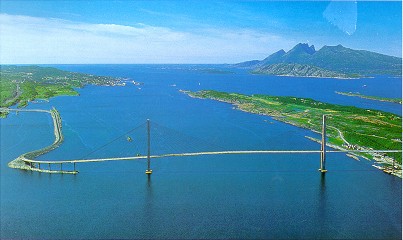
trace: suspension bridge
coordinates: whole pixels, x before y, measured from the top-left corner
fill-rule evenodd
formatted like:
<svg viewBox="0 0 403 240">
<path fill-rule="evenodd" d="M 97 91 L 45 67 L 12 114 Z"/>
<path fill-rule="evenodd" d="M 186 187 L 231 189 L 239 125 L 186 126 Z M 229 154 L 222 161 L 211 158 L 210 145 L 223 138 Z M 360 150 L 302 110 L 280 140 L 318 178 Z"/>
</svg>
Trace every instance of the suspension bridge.
<svg viewBox="0 0 403 240">
<path fill-rule="evenodd" d="M 33 109 L 18 109 L 0 108 L 0 112 L 40 112 L 50 114 L 53 120 L 55 140 L 53 144 L 44 148 L 23 154 L 9 163 L 9 167 L 13 168 L 50 173 L 60 173 L 77 174 L 76 164 L 81 163 L 89 163 L 113 161 L 147 160 L 147 167 L 145 173 L 148 175 L 152 174 L 151 163 L 151 159 L 175 157 L 208 156 L 206 155 L 228 155 L 251 154 L 320 154 L 319 165 L 319 171 L 323 174 L 327 172 L 326 165 L 326 153 L 401 153 L 401 150 L 344 150 L 346 149 L 330 150 L 326 150 L 326 116 L 324 115 L 322 119 L 321 146 L 320 150 L 230 150 L 208 151 L 200 151 L 188 152 L 151 154 L 151 121 L 149 120 L 133 129 L 98 148 L 80 159 L 62 160 L 55 160 L 51 161 L 45 160 L 34 160 L 39 156 L 51 151 L 59 146 L 63 140 L 61 117 L 56 109 L 49 110 Z M 123 137 L 140 128 L 146 128 L 146 138 L 145 138 L 147 153 L 134 156 L 122 157 L 103 157 L 86 159 L 86 157 Z M 73 166 L 72 170 L 63 169 L 63 165 L 69 164 Z M 132 142 L 131 138 L 127 136 L 127 142 Z"/>
</svg>

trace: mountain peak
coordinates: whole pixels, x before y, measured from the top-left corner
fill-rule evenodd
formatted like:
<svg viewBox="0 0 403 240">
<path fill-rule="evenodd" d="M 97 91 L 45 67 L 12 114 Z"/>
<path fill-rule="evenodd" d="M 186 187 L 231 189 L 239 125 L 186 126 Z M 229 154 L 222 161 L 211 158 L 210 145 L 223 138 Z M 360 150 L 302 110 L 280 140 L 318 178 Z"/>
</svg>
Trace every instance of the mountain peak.
<svg viewBox="0 0 403 240">
<path fill-rule="evenodd" d="M 280 57 L 284 55 L 285 54 L 287 53 L 282 49 L 278 51 L 270 55 L 270 56 L 263 60 L 266 60 L 270 58 L 276 57 Z"/>
<path fill-rule="evenodd" d="M 340 44 L 339 44 L 335 46 L 331 46 L 325 45 L 322 47 L 325 49 L 347 49 L 347 48 Z"/>
<path fill-rule="evenodd" d="M 278 51 L 274 54 L 281 54 L 282 55 L 286 53 L 283 49 L 282 49 Z"/>
<path fill-rule="evenodd" d="M 402 76 L 402 59 L 364 50 L 357 50 L 351 49 L 340 44 L 331 46 L 325 46 L 316 52 L 314 45 L 309 46 L 307 43 L 299 43 L 287 52 L 283 50 L 278 51 L 261 61 L 257 61 L 242 63 L 242 66 L 247 65 L 249 68 L 262 69 L 270 65 L 283 63 L 288 65 L 280 65 L 283 67 L 297 66 L 294 64 L 299 64 L 305 66 L 311 66 L 303 69 L 310 70 L 314 70 L 314 67 L 323 69 L 319 71 L 331 71 L 344 74 L 350 74 L 354 76 L 365 75 L 385 75 Z"/>
<path fill-rule="evenodd" d="M 288 53 L 306 53 L 310 55 L 314 54 L 316 51 L 314 45 L 309 46 L 307 43 L 299 43 L 291 49 Z"/>
<path fill-rule="evenodd" d="M 262 60 L 260 64 L 262 65 L 267 64 L 274 63 L 280 61 L 281 57 L 282 57 L 287 53 L 282 49 L 272 54 L 263 60 Z"/>
</svg>

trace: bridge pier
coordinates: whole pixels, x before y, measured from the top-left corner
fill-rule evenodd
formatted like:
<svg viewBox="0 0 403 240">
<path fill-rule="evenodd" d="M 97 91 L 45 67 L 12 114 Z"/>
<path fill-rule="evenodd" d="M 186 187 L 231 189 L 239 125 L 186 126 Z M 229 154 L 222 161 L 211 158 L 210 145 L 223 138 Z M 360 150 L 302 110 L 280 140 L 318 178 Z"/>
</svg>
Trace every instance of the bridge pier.
<svg viewBox="0 0 403 240">
<path fill-rule="evenodd" d="M 321 150 L 320 168 L 321 169 L 317 169 L 323 174 L 325 174 L 327 171 L 325 166 L 326 160 L 326 115 L 323 115 L 322 124 L 322 133 Z"/>
</svg>

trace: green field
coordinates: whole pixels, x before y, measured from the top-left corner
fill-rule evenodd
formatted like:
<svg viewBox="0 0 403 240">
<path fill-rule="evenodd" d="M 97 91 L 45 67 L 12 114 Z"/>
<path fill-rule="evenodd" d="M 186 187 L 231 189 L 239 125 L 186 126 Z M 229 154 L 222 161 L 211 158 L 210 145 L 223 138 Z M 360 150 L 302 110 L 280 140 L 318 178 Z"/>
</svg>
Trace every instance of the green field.
<svg viewBox="0 0 403 240">
<path fill-rule="evenodd" d="M 3 103 L 10 99 L 10 100 L 13 99 L 15 94 L 17 90 L 17 84 L 10 81 L 5 81 L 1 80 L 0 83 L 0 101 L 2 104 L 3 107 Z"/>
<path fill-rule="evenodd" d="M 24 82 L 22 85 L 22 94 L 18 100 L 19 104 L 18 107 L 25 107 L 28 103 L 30 101 L 37 99 L 48 99 L 55 96 L 79 96 L 78 92 L 74 90 L 71 86 L 66 86 L 58 84 L 42 84 L 30 82 Z"/>
<path fill-rule="evenodd" d="M 402 144 L 401 140 L 402 132 L 402 118 L 394 114 L 375 110 L 363 109 L 355 107 L 338 105 L 316 101 L 312 99 L 291 97 L 259 95 L 245 95 L 241 94 L 220 92 L 209 90 L 196 92 L 182 91 L 192 97 L 215 100 L 234 104 L 240 110 L 252 113 L 272 116 L 274 119 L 317 132 L 321 132 L 322 116 L 327 114 L 327 135 L 329 143 L 344 149 L 367 150 L 371 149 L 380 150 L 402 150 Z M 364 157 L 381 160 L 386 163 L 395 160 L 401 164 L 401 154 L 390 153 L 386 154 L 360 154 Z"/>
<path fill-rule="evenodd" d="M 120 79 L 109 77 L 99 76 L 65 71 L 50 67 L 28 66 L 8 66 L 0 65 L 0 87 L 1 91 L 0 100 L 0 107 L 9 107 L 18 103 L 18 107 L 24 107 L 31 101 L 38 99 L 48 99 L 57 96 L 75 96 L 79 94 L 74 88 L 79 88 L 89 84 L 109 86 L 122 85 Z M 0 113 L 0 117 L 5 117 L 7 113 Z"/>
</svg>

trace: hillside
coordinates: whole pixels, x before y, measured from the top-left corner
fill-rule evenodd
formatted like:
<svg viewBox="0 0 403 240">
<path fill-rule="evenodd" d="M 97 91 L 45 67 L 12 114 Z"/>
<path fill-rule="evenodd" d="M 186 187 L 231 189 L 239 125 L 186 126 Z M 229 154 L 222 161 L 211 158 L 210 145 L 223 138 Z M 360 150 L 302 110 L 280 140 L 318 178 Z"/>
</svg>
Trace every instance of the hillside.
<svg viewBox="0 0 403 240">
<path fill-rule="evenodd" d="M 64 95 L 78 95 L 78 92 L 73 88 L 79 88 L 89 84 L 108 86 L 123 85 L 120 79 L 109 77 L 99 76 L 65 71 L 50 67 L 28 66 L 14 66 L 0 65 L 0 107 L 9 107 L 16 104 L 20 107 L 24 107 L 31 101 L 38 99 L 48 99 L 52 97 Z M 0 117 L 4 117 L 6 114 L 0 112 Z"/>
<path fill-rule="evenodd" d="M 279 63 L 277 64 L 263 65 L 265 66 L 255 68 L 251 73 L 260 74 L 266 74 L 280 76 L 290 76 L 309 77 L 332 78 L 351 78 L 355 76 L 349 75 L 328 70 L 314 66 L 308 65 L 299 64 L 291 63 Z"/>
<path fill-rule="evenodd" d="M 319 75 L 328 76 L 330 70 L 337 78 L 339 75 L 354 76 L 385 75 L 402 76 L 402 59 L 397 57 L 389 56 L 373 52 L 362 50 L 356 50 L 344 47 L 342 45 L 332 46 L 323 46 L 320 50 L 316 51 L 313 45 L 299 43 L 288 52 L 281 50 L 260 61 L 256 60 L 235 64 L 234 67 L 242 67 L 252 69 L 254 73 L 297 76 L 310 76 L 314 77 Z M 283 72 L 287 70 L 293 71 L 293 67 L 299 67 L 299 65 L 310 66 L 314 75 L 308 75 L 304 72 L 297 71 L 297 73 Z M 277 74 L 277 71 L 279 66 L 284 70 Z M 286 64 L 286 65 L 273 65 L 275 64 Z"/>
</svg>

